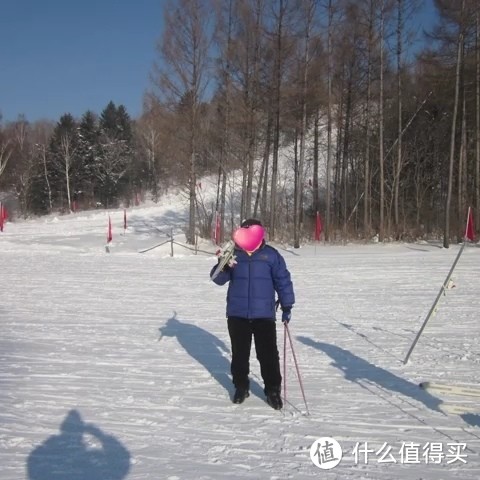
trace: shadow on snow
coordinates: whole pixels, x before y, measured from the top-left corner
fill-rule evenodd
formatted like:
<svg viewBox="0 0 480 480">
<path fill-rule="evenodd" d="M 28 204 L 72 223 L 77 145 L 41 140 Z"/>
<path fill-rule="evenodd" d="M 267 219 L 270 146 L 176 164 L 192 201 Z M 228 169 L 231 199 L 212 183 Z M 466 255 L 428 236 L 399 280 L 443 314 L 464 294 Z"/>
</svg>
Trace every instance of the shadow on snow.
<svg viewBox="0 0 480 480">
<path fill-rule="evenodd" d="M 161 336 L 174 337 L 190 356 L 206 369 L 216 381 L 232 396 L 234 388 L 228 372 L 230 372 L 230 351 L 222 340 L 209 332 L 195 325 L 178 320 L 175 312 L 173 317 L 169 318 L 167 322 L 164 326 L 159 328 Z M 263 399 L 263 389 L 256 381 L 251 381 L 251 392 Z"/>
<path fill-rule="evenodd" d="M 419 388 L 417 384 L 406 380 L 380 367 L 378 367 L 342 348 L 331 344 L 315 341 L 307 337 L 299 336 L 298 340 L 308 346 L 312 347 L 325 353 L 333 360 L 332 365 L 342 371 L 345 379 L 358 384 L 364 388 L 367 388 L 367 383 L 374 384 L 384 389 L 396 392 L 419 401 L 432 410 L 441 411 L 439 407 L 442 401 L 429 393 Z"/>
<path fill-rule="evenodd" d="M 60 434 L 53 435 L 30 453 L 27 463 L 28 480 L 120 480 L 126 477 L 130 468 L 130 453 L 116 438 L 103 432 L 100 428 L 90 423 L 85 423 L 77 410 L 71 410 L 67 415 L 60 426 Z"/>
<path fill-rule="evenodd" d="M 480 427 L 480 416 L 479 414 L 469 413 L 465 413 L 467 414 L 462 414 L 461 417 L 464 421 L 472 426 Z"/>
</svg>

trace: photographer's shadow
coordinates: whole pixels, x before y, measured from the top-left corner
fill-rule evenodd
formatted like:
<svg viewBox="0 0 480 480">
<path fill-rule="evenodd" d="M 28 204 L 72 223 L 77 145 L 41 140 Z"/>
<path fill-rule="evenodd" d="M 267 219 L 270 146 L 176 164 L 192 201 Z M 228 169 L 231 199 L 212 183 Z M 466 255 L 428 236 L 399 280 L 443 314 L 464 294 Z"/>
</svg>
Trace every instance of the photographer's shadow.
<svg viewBox="0 0 480 480">
<path fill-rule="evenodd" d="M 112 436 L 105 433 L 99 428 L 92 424 L 84 423 L 78 411 L 72 409 L 67 415 L 60 427 L 60 434 L 54 435 L 49 438 L 41 445 L 32 451 L 28 458 L 27 466 L 28 480 L 120 480 L 126 477 L 130 468 L 130 453 L 119 441 Z"/>
</svg>

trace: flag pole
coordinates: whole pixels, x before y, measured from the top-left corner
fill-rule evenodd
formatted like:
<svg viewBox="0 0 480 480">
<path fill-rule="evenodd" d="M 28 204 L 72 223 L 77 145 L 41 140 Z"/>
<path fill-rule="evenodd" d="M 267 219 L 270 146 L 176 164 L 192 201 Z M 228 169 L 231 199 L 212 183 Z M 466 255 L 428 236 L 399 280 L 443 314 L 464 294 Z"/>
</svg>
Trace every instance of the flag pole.
<svg viewBox="0 0 480 480">
<path fill-rule="evenodd" d="M 434 302 L 427 315 L 406 356 L 403 363 L 406 364 L 418 341 L 432 315 L 436 310 L 437 305 L 442 295 L 445 295 L 452 275 L 455 268 L 465 247 L 467 239 L 469 240 L 473 240 L 473 220 L 471 207 L 469 207 L 468 211 L 466 228 L 462 245 L 452 266 Z"/>
<path fill-rule="evenodd" d="M 107 253 L 110 253 L 109 245 L 113 238 L 112 233 L 112 229 L 111 218 L 109 214 L 108 218 L 107 237 L 107 242 L 105 246 L 105 249 Z"/>
</svg>

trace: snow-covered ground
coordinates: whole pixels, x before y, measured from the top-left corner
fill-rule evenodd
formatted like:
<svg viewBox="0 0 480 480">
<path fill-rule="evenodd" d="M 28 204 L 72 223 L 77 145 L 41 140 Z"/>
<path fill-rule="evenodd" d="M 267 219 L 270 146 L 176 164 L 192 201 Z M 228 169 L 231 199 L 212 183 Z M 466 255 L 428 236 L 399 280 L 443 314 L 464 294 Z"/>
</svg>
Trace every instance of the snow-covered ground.
<svg viewBox="0 0 480 480">
<path fill-rule="evenodd" d="M 176 244 L 171 258 L 170 243 L 143 253 L 138 252 L 167 240 L 171 227 L 179 243 L 186 216 L 172 201 L 128 210 L 128 229 L 123 232 L 123 210 L 112 211 L 113 239 L 109 254 L 105 250 L 108 213 L 100 211 L 8 223 L 0 237 L 0 472 L 1 480 L 240 479 L 439 479 L 478 480 L 480 476 L 480 423 L 478 398 L 426 393 L 417 384 L 426 380 L 478 386 L 480 366 L 480 248 L 467 245 L 454 272 L 454 287 L 441 299 L 438 310 L 424 332 L 407 365 L 402 362 L 459 251 L 457 245 L 446 250 L 435 244 L 349 245 L 341 246 L 309 245 L 297 250 L 278 245 L 292 273 L 297 299 L 290 328 L 310 414 L 307 414 L 289 345 L 286 351 L 287 402 L 282 412 L 272 410 L 264 401 L 258 364 L 252 351 L 252 394 L 243 405 L 232 405 L 229 371 L 230 350 L 224 314 L 226 287 L 217 287 L 207 275 L 215 261 L 213 245 L 204 242 L 196 254 Z M 335 438 L 343 448 L 343 459 L 337 467 L 321 471 L 310 459 L 310 446 L 321 437 Z M 469 413 L 462 415 L 442 413 L 446 404 L 464 404 Z M 282 363 L 284 356 L 284 328 L 277 324 Z"/>
</svg>

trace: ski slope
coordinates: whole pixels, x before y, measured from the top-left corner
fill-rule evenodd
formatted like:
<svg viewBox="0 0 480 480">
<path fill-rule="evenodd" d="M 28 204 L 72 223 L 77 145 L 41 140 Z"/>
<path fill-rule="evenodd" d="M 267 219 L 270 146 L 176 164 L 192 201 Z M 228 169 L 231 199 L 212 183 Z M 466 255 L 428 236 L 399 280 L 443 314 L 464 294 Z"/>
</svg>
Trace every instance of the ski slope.
<svg viewBox="0 0 480 480">
<path fill-rule="evenodd" d="M 310 414 L 306 410 L 289 346 L 286 351 L 287 402 L 283 411 L 274 411 L 265 403 L 258 364 L 252 351 L 252 394 L 243 405 L 232 405 L 229 371 L 230 348 L 224 315 L 226 288 L 214 285 L 207 276 L 215 261 L 213 245 L 205 241 L 197 254 L 176 244 L 171 258 L 169 243 L 142 254 L 138 252 L 166 241 L 171 228 L 177 242 L 182 243 L 186 213 L 171 199 L 160 204 L 128 209 L 128 229 L 123 230 L 123 210 L 89 212 L 8 223 L 0 237 L 0 472 L 1 480 L 240 479 L 447 479 L 478 480 L 480 476 L 480 422 L 478 398 L 429 393 L 417 387 L 422 380 L 478 386 L 480 363 L 479 289 L 480 251 L 474 244 L 466 247 L 453 275 L 454 281 L 405 366 L 402 361 L 458 253 L 457 245 L 445 250 L 435 243 L 340 246 L 309 245 L 297 250 L 278 244 L 292 274 L 297 298 L 290 327 Z M 343 459 L 335 468 L 321 470 L 310 459 L 310 446 L 321 437 L 335 438 L 343 450 Z M 105 250 L 108 213 L 113 223 L 113 240 L 108 254 Z M 461 404 L 467 414 L 444 414 L 442 407 Z M 282 363 L 284 334 L 281 322 L 277 324 Z"/>
</svg>

